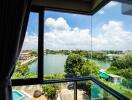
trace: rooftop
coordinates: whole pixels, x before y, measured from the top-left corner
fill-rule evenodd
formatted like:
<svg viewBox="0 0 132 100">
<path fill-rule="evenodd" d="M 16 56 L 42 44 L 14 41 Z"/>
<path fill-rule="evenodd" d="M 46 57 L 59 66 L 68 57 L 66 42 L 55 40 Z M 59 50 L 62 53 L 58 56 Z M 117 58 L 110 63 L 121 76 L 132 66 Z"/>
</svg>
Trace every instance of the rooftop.
<svg viewBox="0 0 132 100">
<path fill-rule="evenodd" d="M 118 78 L 122 77 L 114 74 L 113 74 L 107 74 L 111 77 Z"/>
</svg>

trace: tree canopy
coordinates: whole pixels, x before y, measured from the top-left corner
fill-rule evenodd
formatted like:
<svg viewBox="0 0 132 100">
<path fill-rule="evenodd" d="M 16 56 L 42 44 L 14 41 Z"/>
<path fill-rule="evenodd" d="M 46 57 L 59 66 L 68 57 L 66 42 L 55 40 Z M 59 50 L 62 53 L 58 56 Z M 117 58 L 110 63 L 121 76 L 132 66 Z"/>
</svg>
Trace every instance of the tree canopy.
<svg viewBox="0 0 132 100">
<path fill-rule="evenodd" d="M 82 76 L 86 76 L 90 75 L 90 74 L 92 70 L 92 74 L 97 74 L 97 73 L 99 69 L 94 62 L 91 61 L 86 59 L 84 56 L 78 54 L 72 53 L 68 56 L 68 57 L 66 61 L 65 68 L 66 77 L 70 78 L 73 77 Z"/>
<path fill-rule="evenodd" d="M 123 69 L 128 68 L 132 68 L 132 54 L 128 54 L 123 56 L 117 57 L 115 57 L 112 62 L 111 64 L 112 66 L 116 66 L 118 68 Z"/>
<path fill-rule="evenodd" d="M 111 63 L 111 67 L 107 70 L 107 73 L 111 73 L 119 75 L 124 77 L 128 79 L 132 79 L 132 54 L 126 54 L 128 55 L 124 55 L 119 57 L 115 57 Z"/>
<path fill-rule="evenodd" d="M 66 77 L 71 77 L 69 78 L 74 77 L 80 76 L 80 71 L 82 67 L 85 62 L 85 59 L 83 58 L 84 57 L 78 54 L 70 53 L 72 54 L 69 54 L 66 61 L 65 68 Z"/>
<path fill-rule="evenodd" d="M 59 90 L 59 86 L 56 84 L 47 84 L 45 85 L 41 85 L 42 88 L 44 93 L 48 100 L 56 100 L 57 94 L 57 90 Z"/>
</svg>

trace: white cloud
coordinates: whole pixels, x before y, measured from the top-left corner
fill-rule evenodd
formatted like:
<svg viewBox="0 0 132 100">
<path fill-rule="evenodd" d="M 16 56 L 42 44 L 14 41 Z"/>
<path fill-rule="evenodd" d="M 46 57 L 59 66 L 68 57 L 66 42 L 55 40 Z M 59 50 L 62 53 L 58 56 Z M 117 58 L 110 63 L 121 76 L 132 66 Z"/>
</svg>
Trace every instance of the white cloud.
<svg viewBox="0 0 132 100">
<path fill-rule="evenodd" d="M 50 28 L 51 29 L 47 32 L 43 34 L 45 34 L 44 45 L 45 49 L 52 49 L 56 50 L 61 49 L 76 49 L 91 50 L 91 38 L 90 29 L 81 29 L 77 27 L 75 27 L 73 28 L 68 25 L 67 21 L 63 18 L 53 19 L 54 18 L 50 18 L 46 19 L 46 26 Z M 132 46 L 130 46 L 132 43 L 132 32 L 130 31 L 125 30 L 122 22 L 120 21 L 111 20 L 106 23 L 103 24 L 98 30 L 99 33 L 92 33 L 95 34 L 92 39 L 93 41 L 93 49 L 96 50 L 103 50 L 107 49 L 114 50 L 132 50 Z M 31 35 L 27 34 L 26 37 L 24 44 L 24 48 L 27 49 L 33 49 L 37 48 L 37 35 Z"/>
<path fill-rule="evenodd" d="M 103 9 L 98 12 L 98 14 L 102 15 L 106 13 L 104 12 L 108 9 L 110 9 L 117 6 L 119 3 L 120 5 L 120 3 L 113 1 L 112 1 L 106 5 Z"/>
<path fill-rule="evenodd" d="M 100 32 L 97 36 L 93 37 L 93 48 L 96 49 L 104 49 L 119 50 L 125 50 L 132 49 L 132 47 L 129 45 L 132 44 L 132 32 L 128 31 L 126 31 L 123 27 L 123 23 L 119 21 L 109 21 L 108 23 L 104 24 L 101 28 L 101 34 Z"/>
<path fill-rule="evenodd" d="M 72 16 L 76 16 L 75 17 L 79 15 L 80 14 L 72 14 Z"/>
<path fill-rule="evenodd" d="M 113 1 L 112 1 L 106 5 L 105 8 L 111 8 L 116 6 L 120 3 Z"/>
<path fill-rule="evenodd" d="M 49 26 L 48 21 L 49 21 L 49 17 L 46 21 L 45 25 L 46 25 L 50 28 L 52 28 L 52 30 L 48 32 L 45 33 L 45 49 L 90 49 L 90 42 L 89 44 L 90 36 L 90 30 L 88 29 L 80 29 L 76 27 L 77 28 L 73 28 L 69 27 L 69 26 L 66 21 L 63 17 L 62 19 L 61 17 L 61 21 L 59 20 L 60 18 L 56 19 L 57 20 L 50 18 L 50 20 L 52 20 L 51 24 L 52 23 L 53 23 L 52 25 L 50 24 L 52 26 Z M 58 23 L 60 26 L 60 22 L 61 23 L 64 22 L 66 23 L 62 25 L 61 28 L 61 29 L 57 27 L 55 27 L 59 25 L 55 25 Z M 68 28 L 65 27 L 67 27 L 68 25 Z M 55 22 L 56 24 L 54 24 Z"/>
<path fill-rule="evenodd" d="M 65 30 L 69 30 L 70 27 L 69 26 L 65 20 L 61 17 L 56 20 L 52 18 L 48 18 L 45 23 L 45 25 L 51 28 L 52 29 Z"/>
<path fill-rule="evenodd" d="M 38 46 L 38 38 L 37 34 L 30 35 L 27 31 L 25 38 L 22 49 L 25 50 L 27 49 L 32 50 L 37 50 Z"/>
<path fill-rule="evenodd" d="M 104 10 L 101 10 L 97 13 L 103 15 L 105 13 Z"/>
</svg>

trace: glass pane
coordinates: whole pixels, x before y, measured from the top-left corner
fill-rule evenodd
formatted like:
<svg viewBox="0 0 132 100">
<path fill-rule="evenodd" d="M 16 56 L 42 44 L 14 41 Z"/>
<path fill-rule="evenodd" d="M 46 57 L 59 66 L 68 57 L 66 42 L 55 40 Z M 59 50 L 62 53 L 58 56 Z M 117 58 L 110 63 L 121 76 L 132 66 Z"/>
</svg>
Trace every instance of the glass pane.
<svg viewBox="0 0 132 100">
<path fill-rule="evenodd" d="M 12 92 L 13 90 L 13 100 L 21 100 L 19 99 L 24 100 L 74 100 L 74 90 L 72 89 L 68 89 L 67 85 L 70 83 L 54 83 L 56 84 L 51 84 L 39 85 L 35 85 L 19 86 L 14 86 Z"/>
<path fill-rule="evenodd" d="M 80 100 L 118 100 L 110 94 L 95 83 L 89 80 L 90 81 L 83 81 L 77 82 L 77 99 Z"/>
<path fill-rule="evenodd" d="M 96 72 L 96 77 L 102 81 L 104 83 L 122 94 L 128 97 L 128 98 L 132 98 L 132 53 L 132 45 L 131 47 L 132 41 L 132 28 L 131 30 L 132 24 L 129 22 L 132 22 L 132 16 L 130 15 L 126 15 L 122 14 L 122 8 L 121 3 L 115 2 L 112 1 L 98 12 L 98 13 L 93 16 L 93 28 L 92 47 L 93 51 L 92 56 L 93 60 L 99 68 L 99 70 L 97 74 Z M 92 67 L 92 71 L 93 70 L 96 68 Z"/>
<path fill-rule="evenodd" d="M 38 69 L 37 64 L 37 59 L 38 49 L 37 51 L 38 45 L 38 14 L 36 13 L 30 13 L 28 24 L 28 25 L 25 38 L 22 48 L 22 49 L 19 56 L 17 61 L 16 64 L 15 72 L 13 74 L 12 79 L 16 79 L 29 78 L 37 78 L 37 73 Z"/>
<path fill-rule="evenodd" d="M 91 63 L 86 63 L 90 57 L 91 55 L 91 30 L 90 32 L 91 26 L 91 17 L 77 14 L 66 13 L 49 11 L 45 11 L 45 22 L 44 45 L 44 75 L 45 79 L 48 79 L 49 76 L 54 76 L 51 78 L 56 79 L 70 78 L 84 76 L 88 76 L 90 75 Z M 84 66 L 88 65 L 89 67 L 88 73 L 81 73 L 80 69 L 84 70 L 87 68 L 83 69 L 82 68 L 83 64 Z"/>
</svg>

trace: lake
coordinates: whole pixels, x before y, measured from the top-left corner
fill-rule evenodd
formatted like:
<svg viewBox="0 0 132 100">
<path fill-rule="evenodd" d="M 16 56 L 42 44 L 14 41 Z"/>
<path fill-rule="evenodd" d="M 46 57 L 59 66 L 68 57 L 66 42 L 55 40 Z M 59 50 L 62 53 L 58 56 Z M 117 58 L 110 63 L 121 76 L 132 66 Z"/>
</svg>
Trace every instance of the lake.
<svg viewBox="0 0 132 100">
<path fill-rule="evenodd" d="M 50 74 L 64 74 L 64 67 L 67 57 L 67 55 L 57 54 L 48 54 L 44 56 L 44 73 L 45 75 Z M 106 69 L 111 65 L 107 62 L 104 62 L 96 60 L 91 60 L 94 61 L 100 68 L 101 69 Z M 35 62 L 30 65 L 29 66 L 31 72 L 37 73 L 37 61 Z"/>
<path fill-rule="evenodd" d="M 44 73 L 45 75 L 50 74 L 64 74 L 64 67 L 67 57 L 67 55 L 55 54 L 48 54 L 44 56 Z M 29 66 L 31 72 L 37 73 L 37 66 L 36 68 L 37 64 L 37 61 L 35 62 L 30 65 Z"/>
<path fill-rule="evenodd" d="M 91 59 L 93 60 L 90 61 L 94 61 L 96 64 L 96 65 L 100 67 L 100 69 L 104 69 L 105 70 L 109 68 L 110 66 L 110 62 L 106 61 L 100 61 Z"/>
</svg>

